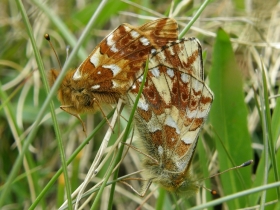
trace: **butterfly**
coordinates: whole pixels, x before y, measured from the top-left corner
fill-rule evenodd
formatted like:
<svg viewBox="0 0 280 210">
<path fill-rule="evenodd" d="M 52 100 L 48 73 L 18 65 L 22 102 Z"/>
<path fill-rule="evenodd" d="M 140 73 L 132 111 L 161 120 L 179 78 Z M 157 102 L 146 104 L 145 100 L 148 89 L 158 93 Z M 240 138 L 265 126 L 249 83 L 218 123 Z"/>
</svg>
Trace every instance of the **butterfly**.
<svg viewBox="0 0 280 210">
<path fill-rule="evenodd" d="M 168 191 L 186 195 L 192 195 L 199 187 L 194 176 L 191 164 L 198 140 L 198 136 L 210 110 L 214 97 L 211 91 L 204 82 L 204 75 L 201 46 L 198 40 L 194 38 L 188 38 L 169 43 L 161 49 L 153 53 L 149 57 L 149 68 L 143 91 L 140 97 L 135 114 L 135 124 L 138 129 L 142 153 L 146 154 L 143 159 L 143 166 L 145 170 L 144 178 L 149 181 L 144 191 L 139 195 L 144 196 L 151 183 L 157 183 Z M 143 78 L 139 77 L 128 92 L 128 101 L 131 106 L 134 104 Z"/>
<path fill-rule="evenodd" d="M 123 24 L 118 27 L 100 42 L 92 52 L 80 66 L 76 69 L 69 71 L 63 80 L 58 91 L 58 98 L 61 103 L 61 109 L 79 118 L 78 114 L 88 112 L 93 113 L 100 107 L 102 103 L 112 104 L 117 102 L 119 98 L 123 97 L 141 72 L 138 72 L 144 64 L 150 53 L 155 51 L 168 43 L 177 39 L 178 35 L 178 26 L 175 20 L 168 18 L 162 18 L 147 23 L 141 26 L 137 27 L 127 24 Z M 51 68 L 49 76 L 49 82 L 51 86 L 54 83 L 60 72 Z"/>
</svg>

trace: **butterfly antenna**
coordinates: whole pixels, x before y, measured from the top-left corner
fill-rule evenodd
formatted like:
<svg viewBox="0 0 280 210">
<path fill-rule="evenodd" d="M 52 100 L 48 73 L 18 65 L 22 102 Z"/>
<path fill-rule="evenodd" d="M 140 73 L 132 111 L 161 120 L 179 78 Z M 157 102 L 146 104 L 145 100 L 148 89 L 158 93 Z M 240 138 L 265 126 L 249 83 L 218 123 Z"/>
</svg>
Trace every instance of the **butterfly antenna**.
<svg viewBox="0 0 280 210">
<path fill-rule="evenodd" d="M 50 46 L 54 52 L 60 67 L 61 70 L 62 68 L 61 63 L 55 50 L 52 44 L 50 37 L 50 35 L 46 33 L 44 36 L 47 41 L 49 42 Z"/>
<path fill-rule="evenodd" d="M 213 195 L 217 195 L 217 191 L 212 189 L 210 189 L 202 185 L 197 187 L 201 187 L 208 191 Z"/>
<path fill-rule="evenodd" d="M 253 160 L 248 160 L 250 161 L 247 161 L 238 166 L 233 167 L 219 173 L 217 173 L 206 178 L 204 178 L 196 181 L 200 181 L 199 182 L 203 181 L 207 179 L 214 178 L 212 177 L 218 176 L 227 172 L 233 170 L 245 167 L 251 165 L 253 162 Z M 217 193 L 217 191 L 212 189 L 206 188 L 205 186 L 201 185 L 197 185 L 197 187 L 201 188 L 199 187 L 203 188 L 208 191 L 213 195 L 216 195 Z"/>
<path fill-rule="evenodd" d="M 245 167 L 251 165 L 253 162 L 253 160 L 248 160 L 250 161 L 247 161 L 238 166 L 233 167 L 221 172 L 210 176 L 199 181 L 202 181 L 206 179 L 210 179 L 211 178 L 225 173 L 229 171 Z"/>
</svg>

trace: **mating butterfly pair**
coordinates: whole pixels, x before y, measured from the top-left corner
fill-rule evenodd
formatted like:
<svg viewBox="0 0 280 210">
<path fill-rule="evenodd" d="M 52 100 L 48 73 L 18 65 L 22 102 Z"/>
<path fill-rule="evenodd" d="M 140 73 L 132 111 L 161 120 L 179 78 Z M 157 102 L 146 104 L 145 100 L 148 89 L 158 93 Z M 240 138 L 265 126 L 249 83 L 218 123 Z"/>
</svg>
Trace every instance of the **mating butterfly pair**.
<svg viewBox="0 0 280 210">
<path fill-rule="evenodd" d="M 149 57 L 149 71 L 141 97 L 136 110 L 135 119 L 145 151 L 149 158 L 145 157 L 143 166 L 147 169 L 146 177 L 149 181 L 146 190 L 152 182 L 158 183 L 168 190 L 172 191 L 190 193 L 199 187 L 191 176 L 191 162 L 195 149 L 199 132 L 208 114 L 213 99 L 213 95 L 203 80 L 204 75 L 200 42 L 193 38 L 178 40 L 178 27 L 176 21 L 166 18 L 147 23 L 139 27 L 134 27 L 127 24 L 122 24 L 104 39 L 81 65 L 75 70 L 68 72 L 62 83 L 58 93 L 58 97 L 62 104 L 61 108 L 75 116 L 83 112 L 92 112 L 96 110 L 96 104 L 109 103 L 116 103 L 119 98 L 127 98 L 128 104 L 133 105 L 141 83 L 146 61 Z M 57 71 L 51 70 L 50 83 L 53 83 L 58 75 Z"/>
</svg>

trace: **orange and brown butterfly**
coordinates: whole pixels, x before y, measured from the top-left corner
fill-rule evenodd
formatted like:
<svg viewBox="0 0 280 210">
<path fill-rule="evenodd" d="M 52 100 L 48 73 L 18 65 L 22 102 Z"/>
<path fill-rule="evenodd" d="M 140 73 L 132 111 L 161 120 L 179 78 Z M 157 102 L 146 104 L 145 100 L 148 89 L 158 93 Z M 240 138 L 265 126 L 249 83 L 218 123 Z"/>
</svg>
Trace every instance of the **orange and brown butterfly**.
<svg viewBox="0 0 280 210">
<path fill-rule="evenodd" d="M 191 163 L 193 158 L 198 139 L 199 133 L 210 110 L 213 99 L 213 95 L 211 91 L 204 82 L 204 73 L 202 59 L 202 51 L 201 46 L 198 40 L 193 38 L 179 40 L 168 44 L 166 46 L 150 55 L 149 60 L 148 72 L 143 91 L 138 102 L 135 117 L 135 123 L 138 129 L 140 138 L 139 142 L 141 146 L 137 149 L 144 154 L 143 165 L 145 169 L 144 179 L 149 180 L 147 185 L 140 195 L 144 196 L 152 182 L 157 183 L 167 190 L 178 194 L 191 195 L 200 187 L 195 176 L 194 177 Z M 142 77 L 139 78 L 128 92 L 128 101 L 132 106 L 134 103 L 142 81 Z"/>
<path fill-rule="evenodd" d="M 169 42 L 177 39 L 178 35 L 178 26 L 175 20 L 168 18 L 153 20 L 139 27 L 135 27 L 128 24 L 122 24 L 109 34 L 92 52 L 84 62 L 76 69 L 69 71 L 62 82 L 58 91 L 58 98 L 61 103 L 61 109 L 79 118 L 79 113 L 91 112 L 95 112 L 102 103 L 112 104 L 117 102 L 119 98 L 124 96 L 133 83 L 138 74 L 138 72 L 143 66 L 150 53 L 160 48 Z M 52 69 L 49 76 L 50 86 L 54 83 L 59 74 L 59 71 Z"/>
</svg>

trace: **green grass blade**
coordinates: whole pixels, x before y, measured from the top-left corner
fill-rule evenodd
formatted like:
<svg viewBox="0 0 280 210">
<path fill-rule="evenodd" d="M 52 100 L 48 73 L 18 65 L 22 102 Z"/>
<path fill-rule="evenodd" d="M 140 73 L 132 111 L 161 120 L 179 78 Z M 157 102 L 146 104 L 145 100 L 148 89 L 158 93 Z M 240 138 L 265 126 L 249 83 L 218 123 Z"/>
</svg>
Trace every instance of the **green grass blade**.
<svg viewBox="0 0 280 210">
<path fill-rule="evenodd" d="M 216 41 L 214 46 L 213 59 L 213 65 L 210 74 L 210 87 L 215 96 L 213 104 L 210 113 L 210 118 L 215 134 L 215 141 L 218 154 L 220 169 L 222 171 L 246 161 L 252 159 L 251 138 L 250 138 L 247 126 L 247 109 L 244 100 L 242 85 L 242 76 L 240 71 L 237 66 L 229 37 L 222 29 L 218 29 Z M 251 184 L 250 167 L 246 167 L 236 171 L 229 172 L 225 174 L 221 175 L 221 179 L 225 196 L 249 188 Z M 235 209 L 246 206 L 246 198 L 241 198 L 227 203 L 230 209 Z"/>
<path fill-rule="evenodd" d="M 4 110 L 6 115 L 9 122 L 10 128 L 13 132 L 16 138 L 18 139 L 14 141 L 17 142 L 17 147 L 19 151 L 19 153 L 22 152 L 21 147 L 22 142 L 20 142 L 20 136 L 22 136 L 23 132 L 19 127 L 17 124 L 16 120 L 15 111 L 14 111 L 10 102 L 11 98 L 8 97 L 7 93 L 3 91 L 2 85 L 0 81 L 0 97 L 1 101 L 5 101 L 5 105 L 2 107 Z M 31 171 L 35 166 L 36 165 L 33 159 L 31 154 L 27 151 L 24 155 L 25 159 L 23 164 L 24 170 L 26 174 L 26 178 L 28 182 L 30 196 L 32 200 L 34 200 L 40 190 L 39 189 L 38 180 L 39 182 L 39 177 L 37 172 L 31 173 Z M 9 192 L 5 191 L 2 193 L 7 193 L 6 197 L 7 196 L 9 195 Z M 9 188 L 12 188 L 13 183 L 11 183 L 11 187 Z"/>
<path fill-rule="evenodd" d="M 195 22 L 199 17 L 208 4 L 211 0 L 205 0 L 204 2 L 197 11 L 196 13 L 191 20 L 187 25 L 181 32 L 182 33 L 180 33 L 178 38 L 180 39 L 184 37 L 184 36 Z"/>
<path fill-rule="evenodd" d="M 32 2 L 45 13 L 49 20 L 51 20 L 53 23 L 57 28 L 63 35 L 67 42 L 68 43 L 73 47 L 75 47 L 77 43 L 77 40 L 67 27 L 64 22 L 60 19 L 58 15 L 54 13 L 53 9 L 47 6 L 49 5 L 45 4 L 42 4 L 42 2 L 37 0 L 31 0 L 31 2 Z M 82 49 L 80 49 L 78 53 L 78 56 L 82 59 L 84 59 L 87 55 L 87 53 Z"/>
<path fill-rule="evenodd" d="M 97 194 L 92 206 L 91 205 L 91 210 L 97 209 L 98 205 L 99 205 L 99 201 L 103 192 L 103 191 L 106 186 L 108 180 L 114 168 L 118 163 L 121 160 L 124 147 L 124 144 L 121 144 L 117 155 L 113 163 L 108 170 L 107 176 L 105 177 L 104 181 L 101 186 L 100 189 Z M 138 102 L 144 86 L 148 71 L 148 61 L 147 59 L 146 64 L 145 71 L 143 76 L 143 80 L 139 90 L 139 92 L 136 98 L 135 103 L 130 114 L 129 121 L 128 119 L 128 124 L 125 131 L 122 142 L 125 142 L 128 137 L 130 130 L 130 128 L 134 118 L 134 113 L 136 110 Z M 113 183 L 111 187 L 110 197 L 108 207 L 108 209 L 112 209 L 113 205 L 113 199 L 115 191 L 114 192 L 115 184 L 117 183 Z M 114 177 L 116 177 L 116 173 L 118 176 L 118 170 L 116 170 L 115 174 L 114 172 Z"/>
<path fill-rule="evenodd" d="M 271 126 L 273 127 L 271 128 L 272 134 L 272 138 L 274 142 L 274 144 L 275 144 L 277 140 L 280 135 L 280 119 L 279 121 L 280 117 L 280 97 L 278 97 L 276 101 L 276 105 L 273 111 Z M 280 94 L 280 90 L 279 88 L 279 93 L 277 94 Z M 279 155 L 279 152 L 278 153 Z"/>
<path fill-rule="evenodd" d="M 159 196 L 158 196 L 155 209 L 158 210 L 164 209 L 163 208 L 163 206 L 165 202 L 164 202 L 166 195 L 166 190 L 162 189 L 164 188 L 159 188 Z"/>
<path fill-rule="evenodd" d="M 266 75 L 264 69 L 262 70 L 263 86 L 263 92 L 265 103 L 265 117 L 267 126 L 267 130 L 264 131 L 267 133 L 269 150 L 273 168 L 275 179 L 275 181 L 279 181 L 279 173 L 277 161 L 275 157 L 275 148 L 274 144 L 278 141 L 275 138 L 273 142 L 272 131 L 271 114 L 270 114 L 268 90 L 267 85 L 267 80 Z M 277 192 L 277 196 L 279 200 L 280 194 L 279 188 L 278 187 Z M 276 131 L 277 133 L 277 130 Z M 278 131 L 279 133 L 279 130 Z"/>
<path fill-rule="evenodd" d="M 67 161 L 67 165 L 69 165 L 74 159 L 89 142 L 107 122 L 105 118 L 95 127 L 95 128 L 91 134 L 86 138 L 84 142 L 80 144 L 78 148 L 75 150 Z M 41 200 L 47 193 L 50 189 L 52 185 L 56 182 L 58 178 L 62 173 L 63 172 L 62 168 L 60 168 L 45 187 L 44 188 L 38 196 L 34 203 L 33 202 L 29 209 L 30 210 L 32 210 L 36 208 L 38 203 L 41 201 Z M 107 115 L 107 119 L 110 119 L 112 116 L 114 112 L 114 110 L 113 110 Z"/>
<path fill-rule="evenodd" d="M 48 87 L 48 83 L 44 73 L 44 69 L 41 57 L 38 49 L 36 43 L 30 23 L 27 15 L 23 5 L 21 1 L 16 1 L 18 7 L 21 13 L 22 18 L 24 21 L 25 27 L 27 28 L 27 32 L 30 39 L 35 56 L 39 71 L 43 81 L 44 86 L 47 92 L 48 92 L 49 88 Z M 36 125 L 32 131 L 34 131 L 33 135 L 30 134 L 28 139 L 24 142 L 24 144 L 22 148 L 22 152 L 18 157 L 15 164 L 14 165 L 9 176 L 3 189 L 3 193 L 1 194 L 0 201 L 0 206 L 2 206 L 6 196 L 8 196 L 9 192 L 10 189 L 9 189 L 16 174 L 20 167 L 20 165 L 23 159 L 23 157 L 26 152 L 28 147 L 31 143 L 33 140 L 35 136 L 35 132 L 36 132 L 39 126 L 39 121 L 41 120 L 38 120 Z M 64 170 L 65 172 L 66 187 L 70 192 L 70 184 L 67 173 L 67 169 L 65 166 Z M 56 121 L 55 118 L 54 108 L 52 103 L 50 103 L 51 107 L 51 112 L 54 122 Z M 62 158 L 62 162 L 64 162 L 65 164 L 64 154 L 63 152 L 61 156 Z M 67 192 L 67 196 L 71 199 L 71 194 Z M 41 112 L 41 118 L 43 115 L 44 111 Z"/>
<path fill-rule="evenodd" d="M 263 132 L 264 148 L 264 152 L 267 155 L 263 155 L 265 164 L 264 176 L 263 183 L 261 184 L 266 184 L 270 182 L 277 181 L 279 181 L 279 177 L 278 166 L 276 156 L 276 152 L 274 144 L 277 142 L 277 139 L 273 139 L 272 134 L 272 129 L 271 118 L 268 95 L 267 80 L 267 79 L 264 67 L 262 70 L 262 82 L 260 90 L 260 98 L 262 110 L 262 122 Z M 272 200 L 279 199 L 279 187 L 278 188 L 268 191 L 269 192 L 264 191 L 261 198 L 261 205 L 264 210 L 265 207 L 265 203 Z M 274 206 L 270 206 L 269 208 L 273 209 Z M 272 164 L 272 167 L 270 167 L 270 164 Z M 270 177 L 269 174 L 269 169 L 270 171 Z"/>
<path fill-rule="evenodd" d="M 226 196 L 223 197 L 201 205 L 197 206 L 198 207 L 189 208 L 189 210 L 190 210 L 209 209 L 209 207 L 210 207 L 225 203 L 226 202 L 231 200 L 235 200 L 242 197 L 246 196 L 250 196 L 250 195 L 255 193 L 273 188 L 279 187 L 280 186 L 280 182 L 276 182 L 271 184 L 261 186 L 247 190 L 236 193 L 232 195 Z M 251 208 L 254 209 L 260 209 L 258 208 Z M 274 201 L 277 202 L 277 201 L 278 200 Z M 248 205 L 247 207 L 249 207 Z"/>
</svg>

